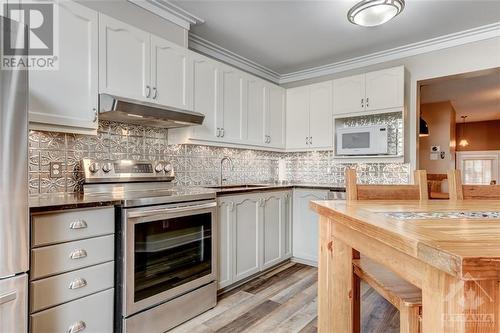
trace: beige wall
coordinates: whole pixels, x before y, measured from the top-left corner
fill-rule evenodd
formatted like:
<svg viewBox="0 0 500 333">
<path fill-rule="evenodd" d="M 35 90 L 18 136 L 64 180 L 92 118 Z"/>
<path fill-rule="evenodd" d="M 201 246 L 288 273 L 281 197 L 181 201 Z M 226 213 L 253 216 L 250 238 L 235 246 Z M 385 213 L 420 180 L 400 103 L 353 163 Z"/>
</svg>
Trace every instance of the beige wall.
<svg viewBox="0 0 500 333">
<path fill-rule="evenodd" d="M 420 109 L 423 119 L 427 122 L 429 129 L 429 136 L 419 138 L 419 169 L 427 170 L 428 174 L 445 174 L 450 169 L 455 167 L 455 110 L 450 102 L 441 102 L 437 103 L 422 104 Z M 446 153 L 444 159 L 439 158 L 436 160 L 430 160 L 431 146 L 440 146 L 442 152 Z"/>
<path fill-rule="evenodd" d="M 500 120 L 494 120 L 490 121 L 467 123 L 465 124 L 465 131 L 462 123 L 457 124 L 456 128 L 457 138 L 457 151 L 477 151 L 496 150 L 500 150 Z M 460 147 L 458 144 L 463 136 L 468 140 L 469 144 L 467 147 Z"/>
<path fill-rule="evenodd" d="M 407 126 L 405 140 L 405 154 L 413 169 L 418 165 L 418 147 L 417 122 L 418 118 L 417 103 L 417 82 L 423 80 L 464 73 L 493 68 L 500 67 L 500 37 L 497 37 L 443 49 L 396 60 L 325 76 L 318 78 L 296 82 L 285 85 L 286 87 L 299 86 L 311 83 L 325 81 L 331 79 L 349 76 L 370 71 L 402 65 L 406 67 L 409 77 L 409 97 L 409 104 L 407 116 L 409 121 Z"/>
</svg>

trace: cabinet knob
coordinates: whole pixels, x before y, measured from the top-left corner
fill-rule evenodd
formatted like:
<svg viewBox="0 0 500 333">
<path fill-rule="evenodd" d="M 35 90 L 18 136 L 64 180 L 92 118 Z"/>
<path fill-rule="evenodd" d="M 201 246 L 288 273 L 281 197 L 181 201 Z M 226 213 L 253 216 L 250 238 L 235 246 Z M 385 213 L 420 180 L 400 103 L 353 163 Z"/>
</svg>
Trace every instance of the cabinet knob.
<svg viewBox="0 0 500 333">
<path fill-rule="evenodd" d="M 364 100 L 362 97 L 361 102 L 361 107 L 364 107 Z"/>
<path fill-rule="evenodd" d="M 367 96 L 366 101 L 366 107 L 369 107 L 369 99 Z"/>
</svg>

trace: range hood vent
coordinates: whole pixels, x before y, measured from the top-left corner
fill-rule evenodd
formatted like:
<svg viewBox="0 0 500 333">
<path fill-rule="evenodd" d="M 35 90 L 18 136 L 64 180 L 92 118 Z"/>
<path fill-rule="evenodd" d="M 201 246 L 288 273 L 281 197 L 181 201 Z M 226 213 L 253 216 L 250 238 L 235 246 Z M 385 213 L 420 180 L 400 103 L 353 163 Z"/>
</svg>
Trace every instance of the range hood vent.
<svg viewBox="0 0 500 333">
<path fill-rule="evenodd" d="M 100 119 L 104 120 L 141 125 L 145 126 L 165 128 L 176 128 L 202 124 L 205 116 L 200 113 L 164 106 L 152 103 L 144 102 L 126 98 L 119 97 L 107 94 L 99 94 L 99 107 Z"/>
</svg>

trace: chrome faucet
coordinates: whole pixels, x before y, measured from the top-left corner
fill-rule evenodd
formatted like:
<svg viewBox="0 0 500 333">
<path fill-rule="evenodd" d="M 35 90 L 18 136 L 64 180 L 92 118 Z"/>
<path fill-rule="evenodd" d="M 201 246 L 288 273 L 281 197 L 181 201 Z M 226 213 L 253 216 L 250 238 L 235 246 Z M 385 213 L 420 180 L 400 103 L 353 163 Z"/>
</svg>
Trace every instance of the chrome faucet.
<svg viewBox="0 0 500 333">
<path fill-rule="evenodd" d="M 223 165 L 224 161 L 228 161 L 230 164 L 230 170 L 232 171 L 234 168 L 233 160 L 228 156 L 225 156 L 221 159 L 220 164 L 220 186 L 223 186 L 223 182 L 227 180 L 226 178 L 223 178 Z"/>
</svg>

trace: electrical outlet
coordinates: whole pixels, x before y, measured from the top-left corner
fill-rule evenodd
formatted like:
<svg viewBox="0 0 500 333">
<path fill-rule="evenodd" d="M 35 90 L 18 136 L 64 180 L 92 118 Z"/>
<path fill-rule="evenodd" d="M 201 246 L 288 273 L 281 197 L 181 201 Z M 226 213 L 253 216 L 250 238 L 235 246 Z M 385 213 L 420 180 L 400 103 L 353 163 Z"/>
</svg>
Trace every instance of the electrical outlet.
<svg viewBox="0 0 500 333">
<path fill-rule="evenodd" d="M 51 162 L 49 163 L 50 173 L 50 177 L 53 178 L 62 178 L 63 176 L 63 163 L 61 162 Z"/>
</svg>

